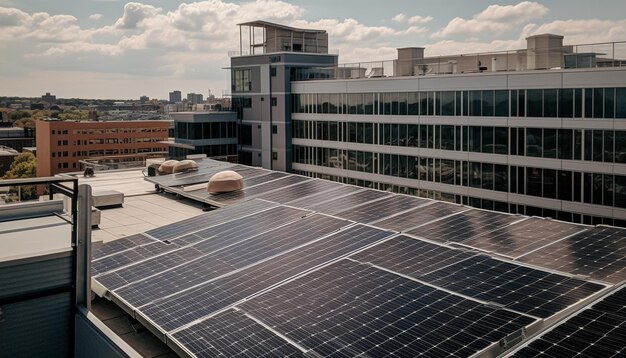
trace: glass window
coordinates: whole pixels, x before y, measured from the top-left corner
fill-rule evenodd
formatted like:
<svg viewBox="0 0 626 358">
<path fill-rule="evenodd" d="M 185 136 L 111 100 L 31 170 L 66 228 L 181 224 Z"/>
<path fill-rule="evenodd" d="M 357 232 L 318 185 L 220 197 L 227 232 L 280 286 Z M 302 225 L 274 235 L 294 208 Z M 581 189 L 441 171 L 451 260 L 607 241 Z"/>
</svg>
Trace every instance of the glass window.
<svg viewBox="0 0 626 358">
<path fill-rule="evenodd" d="M 441 115 L 446 116 L 454 116 L 455 112 L 455 93 L 452 91 L 443 91 L 445 92 L 441 92 Z"/>
<path fill-rule="evenodd" d="M 525 103 L 525 99 L 526 95 L 524 90 L 519 90 L 518 93 L 518 107 L 517 105 L 518 112 L 518 116 L 520 117 L 524 117 L 526 116 L 525 111 L 526 106 Z"/>
<path fill-rule="evenodd" d="M 441 162 L 441 182 L 445 184 L 454 184 L 455 177 L 454 160 L 448 160 L 442 159 Z"/>
<path fill-rule="evenodd" d="M 555 89 L 547 89 L 543 91 L 544 93 L 544 110 L 543 117 L 558 117 L 557 105 L 558 91 Z"/>
<path fill-rule="evenodd" d="M 556 129 L 549 129 L 547 128 L 543 130 L 543 157 L 548 158 L 557 158 L 557 142 Z"/>
<path fill-rule="evenodd" d="M 494 181 L 493 178 L 493 164 L 489 163 L 482 163 L 482 188 L 484 189 L 493 190 Z"/>
<path fill-rule="evenodd" d="M 419 107 L 420 111 L 420 115 L 427 115 L 428 111 L 428 96 L 427 92 L 419 92 L 419 101 L 420 103 Z"/>
<path fill-rule="evenodd" d="M 626 131 L 615 131 L 614 144 L 615 142 L 614 161 L 617 163 L 626 163 Z"/>
<path fill-rule="evenodd" d="M 461 116 L 462 114 L 462 109 L 461 111 L 462 105 L 462 91 L 456 91 L 455 94 L 455 115 L 457 116 Z"/>
<path fill-rule="evenodd" d="M 574 117 L 577 118 L 582 118 L 583 108 L 583 89 L 577 88 L 578 89 L 574 89 Z"/>
<path fill-rule="evenodd" d="M 330 122 L 329 123 L 329 140 L 333 141 L 337 141 L 338 139 L 338 123 L 334 121 Z"/>
<path fill-rule="evenodd" d="M 604 181 L 603 206 L 604 205 L 609 206 L 613 206 L 613 175 L 611 174 L 605 174 L 603 175 Z"/>
<path fill-rule="evenodd" d="M 615 88 L 605 88 L 604 91 L 604 118 L 614 118 L 615 114 Z"/>
<path fill-rule="evenodd" d="M 593 161 L 602 161 L 603 151 L 604 150 L 603 145 L 603 131 L 601 130 L 593 130 Z"/>
<path fill-rule="evenodd" d="M 322 109 L 321 113 L 328 114 L 326 113 L 330 113 L 330 108 L 329 110 L 330 104 L 330 95 L 328 94 L 319 94 L 319 99 L 322 105 Z M 273 97 L 272 100 L 273 102 L 275 97 Z"/>
<path fill-rule="evenodd" d="M 510 128 L 510 144 L 511 142 L 510 149 L 510 154 L 513 155 L 517 155 L 517 128 Z M 496 135 L 496 141 L 498 137 Z M 505 154 L 507 153 L 502 153 Z"/>
<path fill-rule="evenodd" d="M 606 162 L 613 162 L 614 152 L 614 132 L 611 130 L 605 130 L 604 133 L 604 152 L 603 161 Z"/>
<path fill-rule="evenodd" d="M 400 146 L 407 146 L 407 125 L 405 124 L 399 124 L 398 127 L 398 140 L 397 144 Z"/>
<path fill-rule="evenodd" d="M 498 154 L 508 154 L 508 128 L 504 127 L 494 127 L 494 143 L 493 148 L 495 149 L 491 152 Z"/>
<path fill-rule="evenodd" d="M 593 117 L 596 118 L 602 118 L 604 117 L 603 113 L 604 105 L 604 89 L 602 88 L 595 88 L 593 91 L 593 113 L 594 113 Z"/>
<path fill-rule="evenodd" d="M 480 152 L 481 150 L 481 127 L 477 126 L 472 126 L 471 128 L 470 126 L 469 137 L 469 151 L 474 152 Z"/>
<path fill-rule="evenodd" d="M 526 194 L 534 196 L 542 196 L 542 170 L 539 168 L 526 168 L 527 173 Z"/>
<path fill-rule="evenodd" d="M 398 115 L 399 113 L 399 93 L 398 93 L 395 92 L 387 94 L 390 96 L 391 106 L 391 114 L 394 115 Z"/>
<path fill-rule="evenodd" d="M 359 143 L 363 143 L 364 141 L 363 134 L 364 136 L 364 124 L 362 123 L 356 123 L 356 142 Z"/>
<path fill-rule="evenodd" d="M 560 116 L 564 118 L 572 118 L 574 113 L 573 108 L 573 89 L 561 89 L 559 93 L 560 93 Z"/>
<path fill-rule="evenodd" d="M 363 94 L 364 114 L 374 114 L 374 97 L 372 93 L 367 93 Z"/>
<path fill-rule="evenodd" d="M 445 126 L 441 126 L 441 149 L 448 150 L 454 150 L 455 139 L 455 135 L 454 126 L 450 125 L 443 125 Z"/>
<path fill-rule="evenodd" d="M 408 146 L 413 147 L 417 147 L 417 143 L 419 135 L 419 126 L 416 124 L 409 124 L 408 127 L 408 134 L 407 132 L 408 139 L 407 137 Z"/>
<path fill-rule="evenodd" d="M 435 107 L 434 92 L 426 92 L 427 94 L 427 106 L 428 112 L 427 110 L 427 115 L 432 116 L 436 114 L 435 111 Z"/>
<path fill-rule="evenodd" d="M 542 147 L 542 128 L 526 128 L 526 155 L 533 157 L 541 157 L 543 152 Z"/>
<path fill-rule="evenodd" d="M 392 114 L 392 112 L 391 93 L 382 93 L 380 94 L 382 98 L 383 99 L 381 99 L 383 107 L 383 113 L 384 115 L 388 115 Z"/>
<path fill-rule="evenodd" d="M 480 188 L 481 186 L 481 163 L 474 162 L 470 162 L 469 183 L 470 186 Z"/>
<path fill-rule="evenodd" d="M 489 126 L 485 126 L 483 127 L 482 128 L 482 152 L 485 153 L 493 153 L 494 151 L 494 137 L 493 139 L 494 132 L 493 127 Z"/>
<path fill-rule="evenodd" d="M 374 124 L 370 123 L 365 123 L 363 124 L 364 136 L 364 143 L 370 144 L 374 144 L 374 129 L 373 131 Z"/>
<path fill-rule="evenodd" d="M 558 174 L 558 194 L 557 198 L 561 200 L 565 200 L 570 201 L 572 200 L 572 171 L 563 171 L 559 170 L 557 176 Z"/>
<path fill-rule="evenodd" d="M 355 143 L 357 140 L 357 123 L 351 122 L 349 122 L 348 125 L 348 141 L 352 143 Z"/>
<path fill-rule="evenodd" d="M 592 202 L 593 204 L 602 205 L 603 203 L 603 193 L 604 189 L 603 176 L 602 174 L 593 174 L 593 194 Z"/>
<path fill-rule="evenodd" d="M 398 110 L 398 114 L 401 115 L 407 115 L 407 94 L 406 92 L 397 93 L 399 98 L 398 101 L 398 106 L 399 106 Z"/>
<path fill-rule="evenodd" d="M 527 110 L 526 112 L 528 117 L 543 117 L 543 106 L 542 102 L 543 90 L 533 89 L 526 91 L 527 99 Z"/>
<path fill-rule="evenodd" d="M 508 100 L 509 94 L 507 90 L 496 90 L 495 93 L 495 116 L 504 117 L 509 116 L 509 102 Z"/>
<path fill-rule="evenodd" d="M 557 171 L 553 169 L 543 169 L 543 197 L 552 198 L 556 198 L 557 194 Z"/>
<path fill-rule="evenodd" d="M 618 118 L 626 118 L 626 88 L 616 88 L 615 103 L 616 101 L 615 110 L 615 117 Z"/>
<path fill-rule="evenodd" d="M 510 115 L 511 117 L 515 117 L 518 116 L 518 100 L 517 102 L 518 91 L 516 90 L 511 90 L 510 93 L 511 103 L 511 107 L 510 111 L 511 111 Z"/>
<path fill-rule="evenodd" d="M 560 159 L 572 159 L 573 146 L 572 135 L 572 129 L 558 129 L 558 148 L 559 148 L 557 157 Z"/>
<path fill-rule="evenodd" d="M 626 176 L 615 175 L 614 180 L 614 198 L 615 206 L 623 208 L 626 208 Z"/>
<path fill-rule="evenodd" d="M 428 146 L 428 126 L 426 125 L 420 125 L 419 128 L 420 133 L 419 140 L 419 147 L 423 148 L 427 148 Z"/>
<path fill-rule="evenodd" d="M 587 89 L 584 89 L 584 108 L 585 118 L 592 118 L 593 116 L 593 89 L 589 88 L 585 88 Z"/>
<path fill-rule="evenodd" d="M 419 113 L 419 97 L 418 92 L 409 92 L 408 95 L 408 114 L 411 115 L 418 115 Z"/>
<path fill-rule="evenodd" d="M 584 130 L 584 160 L 592 160 L 593 137 L 592 135 L 593 131 L 591 130 Z"/>
<path fill-rule="evenodd" d="M 482 102 L 483 106 L 482 111 L 482 116 L 494 116 L 494 106 L 495 108 L 494 102 L 495 104 L 494 97 L 494 91 L 492 90 L 486 90 L 482 91 Z"/>
<path fill-rule="evenodd" d="M 470 94 L 469 109 L 470 116 L 482 116 L 482 95 L 481 91 L 470 91 L 469 94 Z"/>
</svg>

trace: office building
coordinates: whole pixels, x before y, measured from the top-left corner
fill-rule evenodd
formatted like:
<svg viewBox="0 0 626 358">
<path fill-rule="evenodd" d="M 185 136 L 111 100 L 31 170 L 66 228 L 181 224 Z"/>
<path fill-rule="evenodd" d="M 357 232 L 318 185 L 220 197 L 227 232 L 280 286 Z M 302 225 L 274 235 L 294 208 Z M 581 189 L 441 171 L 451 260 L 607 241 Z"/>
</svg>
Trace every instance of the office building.
<svg viewBox="0 0 626 358">
<path fill-rule="evenodd" d="M 172 104 L 177 103 L 182 101 L 182 96 L 181 91 L 177 90 L 174 91 L 170 92 L 169 93 L 169 102 Z"/>
<path fill-rule="evenodd" d="M 60 173 L 74 172 L 83 170 L 87 161 L 114 166 L 133 165 L 144 162 L 148 158 L 167 156 L 167 144 L 169 121 L 122 121 L 100 122 L 87 121 L 81 122 L 46 120 L 37 121 L 37 135 L 36 139 L 37 153 L 37 176 L 50 176 Z"/>
<path fill-rule="evenodd" d="M 169 157 L 176 159 L 184 159 L 187 155 L 204 154 L 208 157 L 214 158 L 218 158 L 231 161 L 237 161 L 237 123 L 236 113 L 223 111 L 196 111 L 192 112 L 183 112 L 169 113 L 174 120 L 174 141 L 169 143 Z"/>
<path fill-rule="evenodd" d="M 56 102 L 56 97 L 55 95 L 51 95 L 50 92 L 46 92 L 46 94 L 41 96 L 42 101 L 48 103 L 48 104 L 52 104 L 52 103 Z"/>
<path fill-rule="evenodd" d="M 626 44 L 610 44 L 603 47 L 563 46 L 563 36 L 547 34 L 528 37 L 526 49 L 505 52 L 424 58 L 425 48 L 400 48 L 397 59 L 353 66 L 333 66 L 336 56 L 325 54 L 305 54 L 325 59 L 330 66 L 293 66 L 288 57 L 304 55 L 290 50 L 289 40 L 300 36 L 284 36 L 278 40 L 267 38 L 262 45 L 254 44 L 250 48 L 263 48 L 268 52 L 232 58 L 233 102 L 242 117 L 240 159 L 245 163 L 425 197 L 441 199 L 488 209 L 557 218 L 565 221 L 626 225 L 626 71 L 622 66 L 626 57 Z M 279 76 L 286 89 L 272 89 L 262 68 Z M 254 22 L 242 26 L 264 26 L 267 36 L 282 30 L 282 26 Z M 246 124 L 256 122 L 267 126 L 265 130 L 252 128 L 252 140 L 248 139 Z M 262 100 L 267 96 L 278 108 L 269 113 Z"/>
<path fill-rule="evenodd" d="M 187 95 L 187 101 L 191 103 L 191 104 L 195 104 L 202 103 L 203 101 L 203 94 L 189 93 Z"/>
</svg>

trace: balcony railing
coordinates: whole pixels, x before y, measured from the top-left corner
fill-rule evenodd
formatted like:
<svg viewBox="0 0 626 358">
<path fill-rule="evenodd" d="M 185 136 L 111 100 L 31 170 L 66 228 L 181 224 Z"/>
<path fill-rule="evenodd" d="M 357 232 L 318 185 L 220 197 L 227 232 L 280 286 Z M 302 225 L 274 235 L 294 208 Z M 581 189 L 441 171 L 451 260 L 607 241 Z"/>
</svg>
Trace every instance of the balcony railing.
<svg viewBox="0 0 626 358">
<path fill-rule="evenodd" d="M 366 62 L 347 63 L 329 67 L 314 67 L 297 69 L 292 80 L 299 81 L 333 79 L 351 79 L 408 76 L 422 76 L 469 73 L 518 71 L 564 69 L 626 67 L 626 41 L 564 46 L 559 47 L 535 49 L 526 49 L 441 56 L 409 59 L 405 60 L 389 60 Z"/>
</svg>

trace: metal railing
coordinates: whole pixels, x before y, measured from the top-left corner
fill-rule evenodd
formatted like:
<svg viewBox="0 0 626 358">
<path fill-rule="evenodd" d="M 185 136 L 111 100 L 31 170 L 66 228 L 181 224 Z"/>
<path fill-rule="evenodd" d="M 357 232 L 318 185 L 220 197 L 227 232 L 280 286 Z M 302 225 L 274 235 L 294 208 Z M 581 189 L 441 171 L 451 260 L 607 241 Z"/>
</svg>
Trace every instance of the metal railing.
<svg viewBox="0 0 626 358">
<path fill-rule="evenodd" d="M 292 80 L 297 81 L 333 79 L 349 79 L 372 78 L 406 76 L 421 76 L 468 73 L 519 71 L 561 69 L 626 67 L 626 41 L 575 45 L 547 48 L 511 50 L 505 51 L 474 53 L 418 58 L 402 60 L 389 60 L 366 62 L 346 63 L 335 66 L 302 68 L 296 70 Z"/>
</svg>

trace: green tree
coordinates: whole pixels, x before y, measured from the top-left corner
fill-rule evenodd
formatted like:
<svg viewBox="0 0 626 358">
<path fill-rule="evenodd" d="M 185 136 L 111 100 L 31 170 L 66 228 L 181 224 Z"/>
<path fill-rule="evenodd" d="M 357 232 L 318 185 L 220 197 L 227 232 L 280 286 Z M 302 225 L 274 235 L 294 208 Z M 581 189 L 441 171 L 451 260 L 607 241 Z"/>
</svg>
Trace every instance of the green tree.
<svg viewBox="0 0 626 358">
<path fill-rule="evenodd" d="M 36 157 L 31 153 L 21 153 L 15 157 L 9 169 L 2 178 L 3 179 L 36 178 Z M 10 193 L 17 195 L 18 191 L 21 195 L 20 200 L 29 200 L 37 197 L 36 186 L 22 186 L 19 191 L 15 188 L 11 189 Z"/>
<path fill-rule="evenodd" d="M 70 109 L 72 110 L 67 110 L 59 114 L 59 119 L 64 120 L 87 120 L 88 118 L 88 113 L 89 112 L 76 109 Z"/>
</svg>

